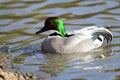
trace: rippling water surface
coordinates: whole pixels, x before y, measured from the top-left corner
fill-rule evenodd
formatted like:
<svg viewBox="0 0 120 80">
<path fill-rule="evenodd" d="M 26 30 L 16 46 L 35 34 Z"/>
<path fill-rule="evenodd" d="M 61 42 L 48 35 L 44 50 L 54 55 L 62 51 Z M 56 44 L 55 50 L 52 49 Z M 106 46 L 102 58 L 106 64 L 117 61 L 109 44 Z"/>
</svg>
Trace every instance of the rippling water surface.
<svg viewBox="0 0 120 80">
<path fill-rule="evenodd" d="M 8 53 L 9 51 L 9 59 L 8 64 L 9 62 L 10 67 L 9 71 L 13 71 L 14 72 L 19 71 L 23 73 L 30 72 L 40 77 L 40 79 L 45 80 L 120 80 L 120 1 L 118 0 L 0 0 L 0 51 L 3 53 Z M 104 48 L 97 51 L 93 51 L 85 54 L 76 54 L 72 55 L 72 54 L 69 55 L 45 54 L 41 51 L 40 47 L 42 42 L 47 35 L 47 33 L 38 35 L 35 35 L 35 32 L 39 30 L 43 25 L 44 24 L 44 20 L 50 16 L 59 16 L 65 23 L 66 27 L 68 31 L 83 28 L 89 26 L 93 26 L 95 25 L 99 27 L 102 26 L 110 25 L 111 26 L 109 30 L 113 33 L 114 37 L 112 43 Z"/>
</svg>

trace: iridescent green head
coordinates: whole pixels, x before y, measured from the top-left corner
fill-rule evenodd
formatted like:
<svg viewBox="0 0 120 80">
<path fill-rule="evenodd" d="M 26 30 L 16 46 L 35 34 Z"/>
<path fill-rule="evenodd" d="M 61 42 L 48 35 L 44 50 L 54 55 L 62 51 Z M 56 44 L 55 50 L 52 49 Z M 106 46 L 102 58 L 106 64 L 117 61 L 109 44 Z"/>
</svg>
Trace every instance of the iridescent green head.
<svg viewBox="0 0 120 80">
<path fill-rule="evenodd" d="M 37 34 L 50 30 L 57 30 L 63 38 L 64 37 L 66 36 L 66 29 L 65 29 L 63 21 L 61 19 L 57 17 L 50 17 L 46 19 L 45 23 L 43 28 L 37 32 L 35 33 Z"/>
</svg>

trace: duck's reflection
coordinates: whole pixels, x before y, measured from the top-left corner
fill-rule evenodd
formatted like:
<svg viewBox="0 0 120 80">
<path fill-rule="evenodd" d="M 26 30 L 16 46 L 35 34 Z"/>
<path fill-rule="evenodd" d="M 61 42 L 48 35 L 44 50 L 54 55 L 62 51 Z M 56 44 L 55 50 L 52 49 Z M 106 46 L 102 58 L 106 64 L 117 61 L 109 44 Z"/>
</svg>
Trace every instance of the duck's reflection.
<svg viewBox="0 0 120 80">
<path fill-rule="evenodd" d="M 94 60 L 107 57 L 112 55 L 112 47 L 110 46 L 105 46 L 107 47 L 97 49 L 90 52 L 84 53 L 81 52 L 78 54 L 79 53 L 75 54 L 76 53 L 72 54 L 63 54 L 65 55 L 61 54 L 63 55 L 57 54 L 46 54 L 46 58 L 45 56 L 46 60 L 46 64 L 41 66 L 40 69 L 42 71 L 44 71 L 51 74 L 53 76 L 57 75 L 55 74 L 62 71 L 71 66 L 68 65 L 72 65 L 72 67 L 75 66 L 73 67 L 82 66 L 83 63 L 88 62 L 94 61 Z M 78 64 L 76 65 L 73 64 L 75 63 L 78 62 Z"/>
</svg>

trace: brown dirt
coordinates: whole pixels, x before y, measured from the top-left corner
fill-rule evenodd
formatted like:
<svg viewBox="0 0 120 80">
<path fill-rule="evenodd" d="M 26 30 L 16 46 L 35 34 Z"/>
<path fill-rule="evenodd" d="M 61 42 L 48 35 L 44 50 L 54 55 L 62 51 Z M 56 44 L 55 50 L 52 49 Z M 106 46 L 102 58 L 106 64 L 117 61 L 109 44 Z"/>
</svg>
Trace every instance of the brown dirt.
<svg viewBox="0 0 120 80">
<path fill-rule="evenodd" d="M 36 76 L 32 74 L 29 73 L 23 74 L 19 72 L 8 72 L 7 70 L 7 66 L 8 66 L 6 62 L 7 62 L 8 58 L 8 56 L 7 55 L 0 52 L 0 80 L 38 80 Z"/>
</svg>

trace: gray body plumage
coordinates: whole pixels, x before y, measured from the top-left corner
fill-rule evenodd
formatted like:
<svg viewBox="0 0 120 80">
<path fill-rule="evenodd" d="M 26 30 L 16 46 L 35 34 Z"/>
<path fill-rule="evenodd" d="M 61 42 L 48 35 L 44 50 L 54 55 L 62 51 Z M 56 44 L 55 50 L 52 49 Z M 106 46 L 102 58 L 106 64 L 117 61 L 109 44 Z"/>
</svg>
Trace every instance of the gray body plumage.
<svg viewBox="0 0 120 80">
<path fill-rule="evenodd" d="M 90 27 L 86 27 L 88 28 L 84 28 L 79 30 L 75 30 L 71 32 L 67 33 L 70 34 L 74 34 L 73 36 L 67 37 L 62 37 L 58 35 L 59 36 L 49 36 L 43 41 L 42 46 L 42 50 L 47 53 L 54 53 L 67 54 L 76 53 L 83 52 L 87 52 L 94 49 L 98 48 L 102 46 L 105 40 L 107 41 L 107 43 L 111 41 L 112 39 L 112 33 L 108 30 L 104 28 Z"/>
</svg>

